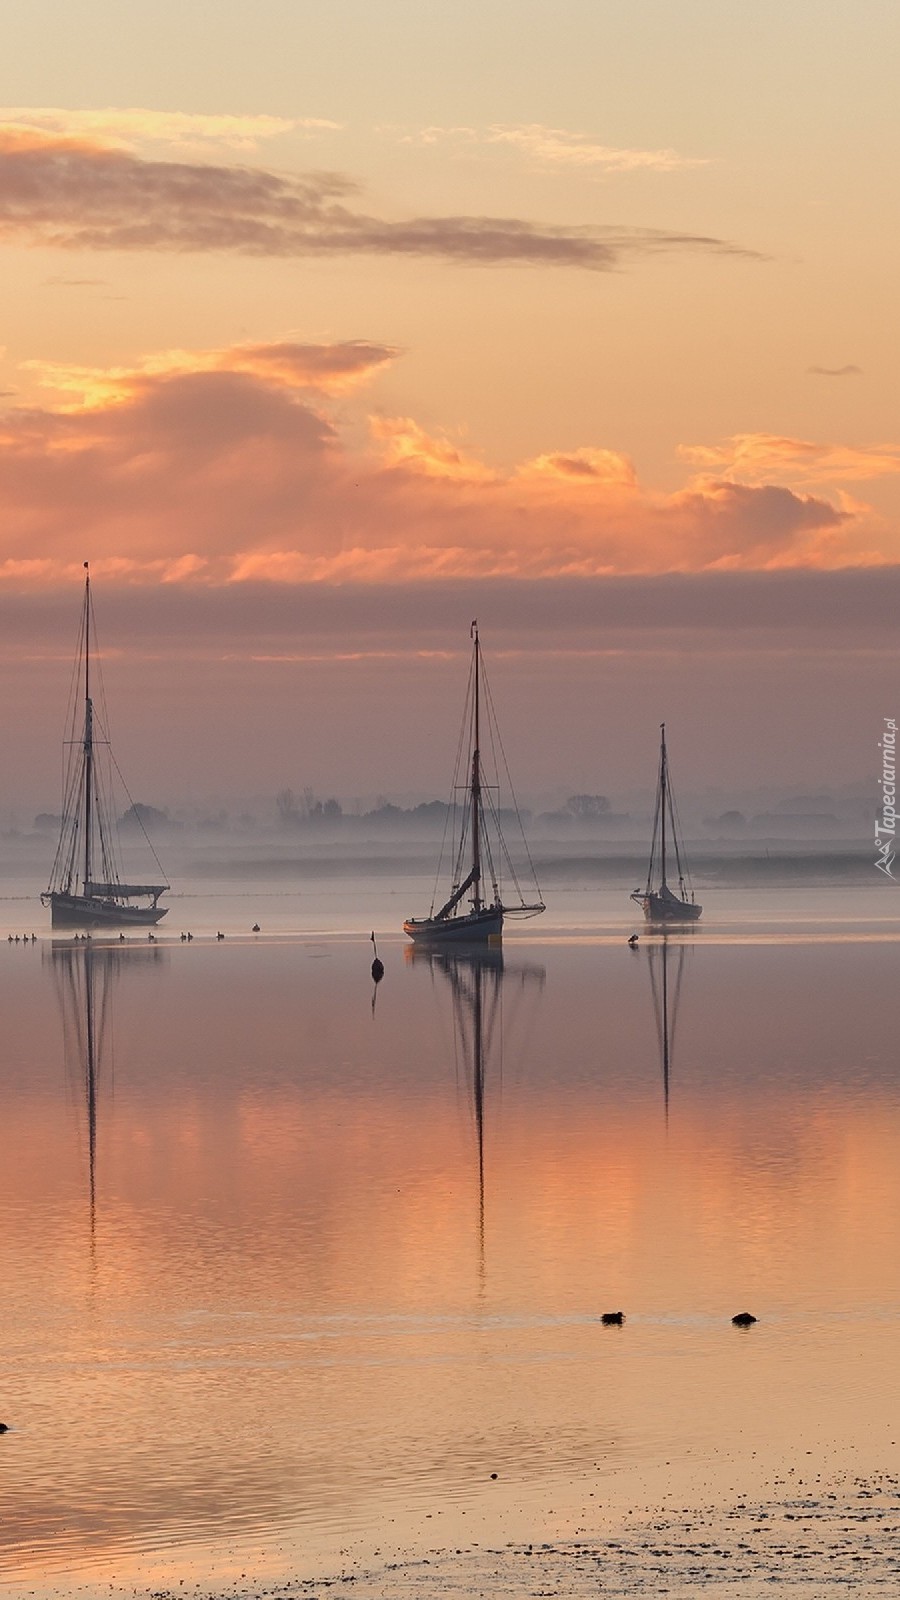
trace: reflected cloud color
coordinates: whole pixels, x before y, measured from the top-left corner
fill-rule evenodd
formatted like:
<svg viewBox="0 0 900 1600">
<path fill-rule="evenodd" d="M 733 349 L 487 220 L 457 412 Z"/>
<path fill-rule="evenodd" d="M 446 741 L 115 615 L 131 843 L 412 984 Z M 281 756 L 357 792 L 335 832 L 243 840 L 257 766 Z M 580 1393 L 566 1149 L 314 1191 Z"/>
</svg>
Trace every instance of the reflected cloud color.
<svg viewBox="0 0 900 1600">
<path fill-rule="evenodd" d="M 16 1302 L 6 1406 L 18 1429 L 0 1462 L 10 1514 L 0 1559 L 15 1568 L 29 1544 L 29 1576 L 123 1557 L 148 1581 L 170 1540 L 259 1539 L 275 1528 L 289 1564 L 318 1551 L 405 1502 L 398 1538 L 415 1540 L 424 1501 L 444 1496 L 456 1517 L 489 1515 L 482 1487 L 498 1464 L 529 1505 L 550 1475 L 599 1470 L 607 1498 L 627 1493 L 634 1465 L 693 1448 L 709 1463 L 721 1430 L 752 1426 L 761 1471 L 819 1437 L 818 1386 L 841 1382 L 850 1409 L 829 1414 L 830 1437 L 859 1438 L 881 1401 L 878 1331 L 897 1184 L 899 1124 L 890 1018 L 879 1004 L 892 945 L 726 946 L 696 938 L 668 1120 L 662 1116 L 656 1026 L 645 961 L 624 946 L 530 946 L 483 965 L 403 960 L 391 944 L 374 1019 L 369 1005 L 369 944 L 206 946 L 66 953 L 65 972 L 98 958 L 108 981 L 104 1071 L 96 1078 L 96 1193 L 91 1224 L 84 1087 L 65 1073 L 65 1051 L 85 1052 L 85 986 L 72 983 L 63 1018 L 40 1000 L 55 985 L 60 959 L 14 949 L 3 958 L 17 969 L 2 1093 L 9 1154 L 0 1183 L 3 1273 Z M 745 1301 L 762 1315 L 752 1374 L 720 1331 Z M 614 1304 L 626 1308 L 630 1364 L 600 1338 L 599 1314 Z M 872 1358 L 847 1372 L 844 1333 Z M 791 1403 L 759 1410 L 759 1395 L 787 1392 Z M 518 1415 L 523 1384 L 528 1388 L 529 1425 Z"/>
</svg>

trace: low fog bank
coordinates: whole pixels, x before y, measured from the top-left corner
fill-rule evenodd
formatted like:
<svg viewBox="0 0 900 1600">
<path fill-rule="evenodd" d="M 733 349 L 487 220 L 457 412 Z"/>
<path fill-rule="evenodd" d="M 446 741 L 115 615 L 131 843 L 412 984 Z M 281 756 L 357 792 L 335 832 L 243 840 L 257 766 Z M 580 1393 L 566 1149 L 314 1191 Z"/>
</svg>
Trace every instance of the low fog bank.
<svg viewBox="0 0 900 1600">
<path fill-rule="evenodd" d="M 345 811 L 340 802 L 314 799 L 304 810 L 256 802 L 237 811 L 140 805 L 119 815 L 119 842 L 124 874 L 144 882 L 151 867 L 150 841 L 170 886 L 257 883 L 290 890 L 311 882 L 433 878 L 444 846 L 444 878 L 450 876 L 450 831 L 447 807 L 443 802 L 382 802 L 365 811 Z M 873 877 L 874 799 L 863 787 L 845 795 L 759 795 L 744 806 L 729 805 L 730 795 L 688 797 L 681 809 L 687 859 L 695 886 L 749 883 L 869 883 Z M 513 863 L 522 878 L 528 878 L 528 852 L 545 895 L 558 888 L 608 886 L 630 891 L 646 879 L 653 818 L 647 799 L 579 796 L 551 808 L 524 808 L 525 845 L 515 813 L 500 813 Z M 58 836 L 58 817 L 42 812 L 27 826 L 7 826 L 0 834 L 0 896 L 45 889 Z"/>
<path fill-rule="evenodd" d="M 271 845 L 279 854 L 294 845 L 302 856 L 336 846 L 371 846 L 375 855 L 390 839 L 434 844 L 447 830 L 451 808 L 444 799 L 402 795 L 378 795 L 365 800 L 285 787 L 275 795 L 251 796 L 229 805 L 217 802 L 139 801 L 118 812 L 118 827 L 123 845 L 147 835 L 159 849 L 216 841 L 239 849 Z M 796 855 L 839 844 L 868 851 L 874 837 L 880 793 L 870 781 L 826 789 L 760 787 L 752 791 L 717 788 L 683 795 L 678 806 L 681 832 L 688 845 L 708 847 L 713 854 L 757 854 L 777 845 Z M 502 806 L 498 815 L 512 847 L 519 832 L 519 817 L 533 849 L 588 848 L 591 855 L 619 857 L 630 844 L 639 852 L 647 847 L 652 829 L 654 793 L 644 789 L 614 793 L 558 793 L 533 796 L 516 812 L 512 806 Z M 8 814 L 0 819 L 0 835 L 8 841 L 44 841 L 52 852 L 61 822 L 55 811 Z"/>
</svg>

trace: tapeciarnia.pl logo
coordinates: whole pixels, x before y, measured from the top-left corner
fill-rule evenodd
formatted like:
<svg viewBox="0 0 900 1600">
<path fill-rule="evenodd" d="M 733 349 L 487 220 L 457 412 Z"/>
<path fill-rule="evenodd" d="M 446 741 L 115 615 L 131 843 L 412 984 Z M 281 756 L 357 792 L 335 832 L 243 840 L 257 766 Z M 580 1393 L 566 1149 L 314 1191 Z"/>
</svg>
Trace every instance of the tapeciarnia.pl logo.
<svg viewBox="0 0 900 1600">
<path fill-rule="evenodd" d="M 893 845 L 896 834 L 896 756 L 897 722 L 892 718 L 884 718 L 884 728 L 879 745 L 882 757 L 881 787 L 882 791 L 881 822 L 876 825 L 875 847 L 876 851 L 875 868 L 893 879 L 892 866 L 894 860 Z"/>
</svg>

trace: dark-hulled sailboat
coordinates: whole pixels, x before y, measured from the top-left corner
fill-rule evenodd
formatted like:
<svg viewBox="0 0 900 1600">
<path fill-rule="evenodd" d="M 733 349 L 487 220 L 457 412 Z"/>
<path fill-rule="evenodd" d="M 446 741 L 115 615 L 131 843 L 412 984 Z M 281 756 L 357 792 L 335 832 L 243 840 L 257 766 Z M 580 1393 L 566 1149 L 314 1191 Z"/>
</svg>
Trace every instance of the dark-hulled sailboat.
<svg viewBox="0 0 900 1600">
<path fill-rule="evenodd" d="M 169 887 L 167 883 L 128 883 L 121 878 L 110 787 L 102 780 L 97 747 L 108 746 L 92 695 L 92 652 L 97 653 L 89 568 L 85 562 L 85 586 L 65 775 L 62 825 L 48 888 L 40 899 L 50 909 L 53 928 L 118 928 L 155 926 L 168 910 L 158 905 L 159 898 Z M 83 689 L 83 721 L 79 718 L 81 685 Z M 151 854 L 162 875 L 156 854 L 147 838 Z"/>
<path fill-rule="evenodd" d="M 497 784 L 485 782 L 482 751 L 482 723 L 488 725 L 490 749 L 502 751 L 482 659 L 477 622 L 471 624 L 473 647 L 464 719 L 468 726 L 468 740 L 460 740 L 451 807 L 455 839 L 450 896 L 436 912 L 433 902 L 428 917 L 410 918 L 403 924 L 405 933 L 416 942 L 431 945 L 482 943 L 500 938 L 506 916 L 532 917 L 546 910 L 538 890 L 536 899 L 527 904 L 500 828 Z M 499 878 L 504 867 L 517 898 L 504 899 Z M 459 782 L 463 760 L 468 771 L 465 785 Z M 534 871 L 522 832 L 522 842 L 533 879 Z M 456 798 L 462 790 L 463 800 L 459 805 Z M 440 863 L 436 888 L 441 876 Z"/>
<path fill-rule="evenodd" d="M 647 922 L 658 924 L 695 922 L 701 917 L 702 906 L 696 903 L 689 879 L 686 862 L 677 824 L 677 815 L 672 795 L 664 723 L 661 727 L 660 759 L 649 867 L 646 885 L 634 891 L 630 897 L 642 907 Z M 674 853 L 677 875 L 677 892 L 668 881 L 669 851 Z"/>
</svg>

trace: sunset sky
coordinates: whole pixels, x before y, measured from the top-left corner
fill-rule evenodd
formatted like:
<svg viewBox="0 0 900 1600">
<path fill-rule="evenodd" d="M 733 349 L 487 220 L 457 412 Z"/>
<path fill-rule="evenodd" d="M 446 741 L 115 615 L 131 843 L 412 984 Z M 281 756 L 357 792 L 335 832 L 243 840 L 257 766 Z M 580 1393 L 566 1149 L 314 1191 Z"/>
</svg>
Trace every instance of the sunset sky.
<svg viewBox="0 0 900 1600">
<path fill-rule="evenodd" d="M 683 783 L 709 785 L 874 783 L 883 718 L 898 714 L 896 662 L 900 608 L 900 429 L 896 408 L 897 104 L 900 16 L 895 0 L 453 0 L 153 0 L 7 0 L 0 94 L 0 531 L 0 623 L 4 678 L 0 823 L 22 806 L 57 803 L 61 727 L 84 559 L 91 560 L 115 744 L 135 794 L 156 804 L 263 794 L 289 783 L 343 796 L 443 794 L 449 780 L 472 616 L 479 616 L 512 765 L 524 794 L 652 784 L 657 722 L 670 721 Z"/>
</svg>

